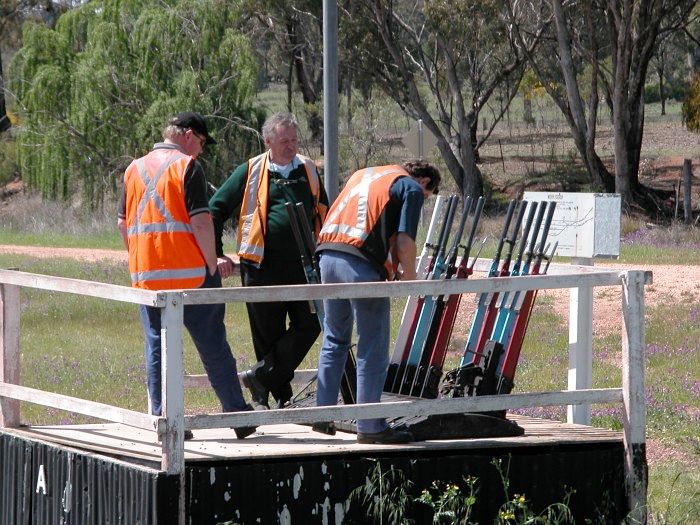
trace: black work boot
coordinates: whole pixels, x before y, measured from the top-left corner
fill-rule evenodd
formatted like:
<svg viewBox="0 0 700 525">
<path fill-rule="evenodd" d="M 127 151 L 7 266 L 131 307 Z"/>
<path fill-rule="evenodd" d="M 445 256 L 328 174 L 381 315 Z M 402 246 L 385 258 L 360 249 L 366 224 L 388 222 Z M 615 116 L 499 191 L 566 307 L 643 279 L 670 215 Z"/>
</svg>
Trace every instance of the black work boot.
<svg viewBox="0 0 700 525">
<path fill-rule="evenodd" d="M 254 371 L 248 370 L 242 374 L 241 381 L 244 386 L 250 391 L 252 404 L 255 410 L 264 410 L 269 409 L 269 392 L 255 377 Z"/>
<path fill-rule="evenodd" d="M 244 427 L 232 427 L 236 435 L 237 439 L 243 439 L 247 437 L 256 432 L 257 428 L 256 426 L 246 426 Z M 242 411 L 251 411 L 256 409 L 249 404 Z"/>
<path fill-rule="evenodd" d="M 312 424 L 312 431 L 330 435 L 335 435 L 336 429 L 334 422 L 317 422 Z"/>
<path fill-rule="evenodd" d="M 410 442 L 414 440 L 413 436 L 409 431 L 404 428 L 396 428 L 388 427 L 384 430 L 376 433 L 357 433 L 357 442 L 361 444 L 402 444 Z"/>
<path fill-rule="evenodd" d="M 293 395 L 293 392 L 290 384 L 286 383 L 281 387 L 271 392 L 276 401 L 275 406 L 276 409 L 280 409 L 283 408 L 290 403 L 290 401 Z"/>
</svg>

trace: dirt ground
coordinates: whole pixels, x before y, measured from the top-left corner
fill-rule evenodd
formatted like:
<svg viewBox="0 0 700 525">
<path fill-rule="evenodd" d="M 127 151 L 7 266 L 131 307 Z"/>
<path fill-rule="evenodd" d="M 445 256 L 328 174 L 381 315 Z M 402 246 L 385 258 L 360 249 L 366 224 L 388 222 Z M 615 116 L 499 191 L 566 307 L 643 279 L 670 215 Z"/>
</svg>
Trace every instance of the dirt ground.
<svg viewBox="0 0 700 525">
<path fill-rule="evenodd" d="M 636 269 L 653 272 L 653 283 L 647 286 L 645 293 L 645 302 L 647 306 L 672 303 L 682 296 L 690 298 L 700 299 L 700 266 L 652 265 L 629 265 L 610 263 L 596 263 L 597 267 L 614 268 L 622 270 Z M 115 262 L 127 262 L 126 250 L 84 249 L 4 245 L 0 245 L 0 254 L 19 254 L 42 258 L 60 257 L 71 258 L 92 262 L 103 260 Z M 616 288 L 599 288 L 594 293 L 594 336 L 602 336 L 619 329 L 619 321 L 621 313 L 621 303 L 620 290 Z M 568 290 L 547 290 L 542 295 L 553 297 L 556 311 L 564 317 L 568 316 Z"/>
<path fill-rule="evenodd" d="M 653 272 L 653 283 L 646 287 L 645 296 L 645 303 L 648 307 L 672 303 L 682 296 L 700 301 L 700 266 L 646 265 L 624 265 L 609 263 L 601 266 L 623 269 L 649 270 Z M 0 254 L 19 254 L 42 258 L 61 257 L 97 262 L 103 260 L 118 262 L 127 262 L 127 251 L 108 250 L 0 245 Z M 593 330 L 595 336 L 602 336 L 620 329 L 621 305 L 620 288 L 598 288 L 594 293 L 594 309 Z M 647 442 L 647 458 L 650 465 L 660 464 L 670 461 L 679 461 L 689 464 L 694 461 L 692 457 L 650 438 Z M 568 316 L 569 300 L 568 290 L 549 290 L 542 294 L 553 297 L 555 311 L 566 318 Z"/>
</svg>

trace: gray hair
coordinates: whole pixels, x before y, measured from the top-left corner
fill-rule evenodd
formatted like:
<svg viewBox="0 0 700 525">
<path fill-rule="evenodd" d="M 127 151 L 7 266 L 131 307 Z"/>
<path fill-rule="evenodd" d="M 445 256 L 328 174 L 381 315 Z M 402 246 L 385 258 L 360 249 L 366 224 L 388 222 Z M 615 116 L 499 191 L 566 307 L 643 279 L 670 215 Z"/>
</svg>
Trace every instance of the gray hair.
<svg viewBox="0 0 700 525">
<path fill-rule="evenodd" d="M 163 130 L 162 135 L 163 139 L 172 140 L 182 136 L 187 132 L 187 128 L 183 128 L 175 125 L 169 125 Z"/>
<path fill-rule="evenodd" d="M 280 112 L 274 114 L 267 118 L 267 119 L 263 125 L 262 130 L 263 139 L 266 140 L 276 134 L 276 129 L 279 125 L 285 128 L 293 127 L 298 131 L 298 122 L 296 118 L 292 113 L 284 112 Z"/>
</svg>

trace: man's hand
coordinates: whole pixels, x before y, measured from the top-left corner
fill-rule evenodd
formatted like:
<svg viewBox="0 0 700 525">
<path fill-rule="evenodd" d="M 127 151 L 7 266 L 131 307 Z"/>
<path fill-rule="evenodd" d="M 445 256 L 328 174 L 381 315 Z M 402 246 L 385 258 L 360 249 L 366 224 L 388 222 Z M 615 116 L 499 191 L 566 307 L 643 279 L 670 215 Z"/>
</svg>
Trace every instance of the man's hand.
<svg viewBox="0 0 700 525">
<path fill-rule="evenodd" d="M 234 274 L 235 262 L 229 257 L 225 255 L 217 258 L 217 263 L 220 275 L 221 275 L 222 279 L 226 278 Z"/>
</svg>

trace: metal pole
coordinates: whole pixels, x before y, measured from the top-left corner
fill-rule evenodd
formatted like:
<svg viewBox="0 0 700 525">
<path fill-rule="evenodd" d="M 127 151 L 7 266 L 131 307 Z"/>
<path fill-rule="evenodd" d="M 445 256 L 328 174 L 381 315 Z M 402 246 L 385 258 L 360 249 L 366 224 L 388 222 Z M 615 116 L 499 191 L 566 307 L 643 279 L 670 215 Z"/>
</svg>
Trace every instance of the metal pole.
<svg viewBox="0 0 700 525">
<path fill-rule="evenodd" d="M 422 119 L 418 119 L 418 158 L 422 161 L 424 154 L 423 130 L 423 124 Z"/>
<path fill-rule="evenodd" d="M 323 0 L 323 53 L 324 131 L 324 182 L 330 203 L 334 201 L 338 193 L 338 45 L 337 37 L 338 23 L 336 0 Z"/>
</svg>

